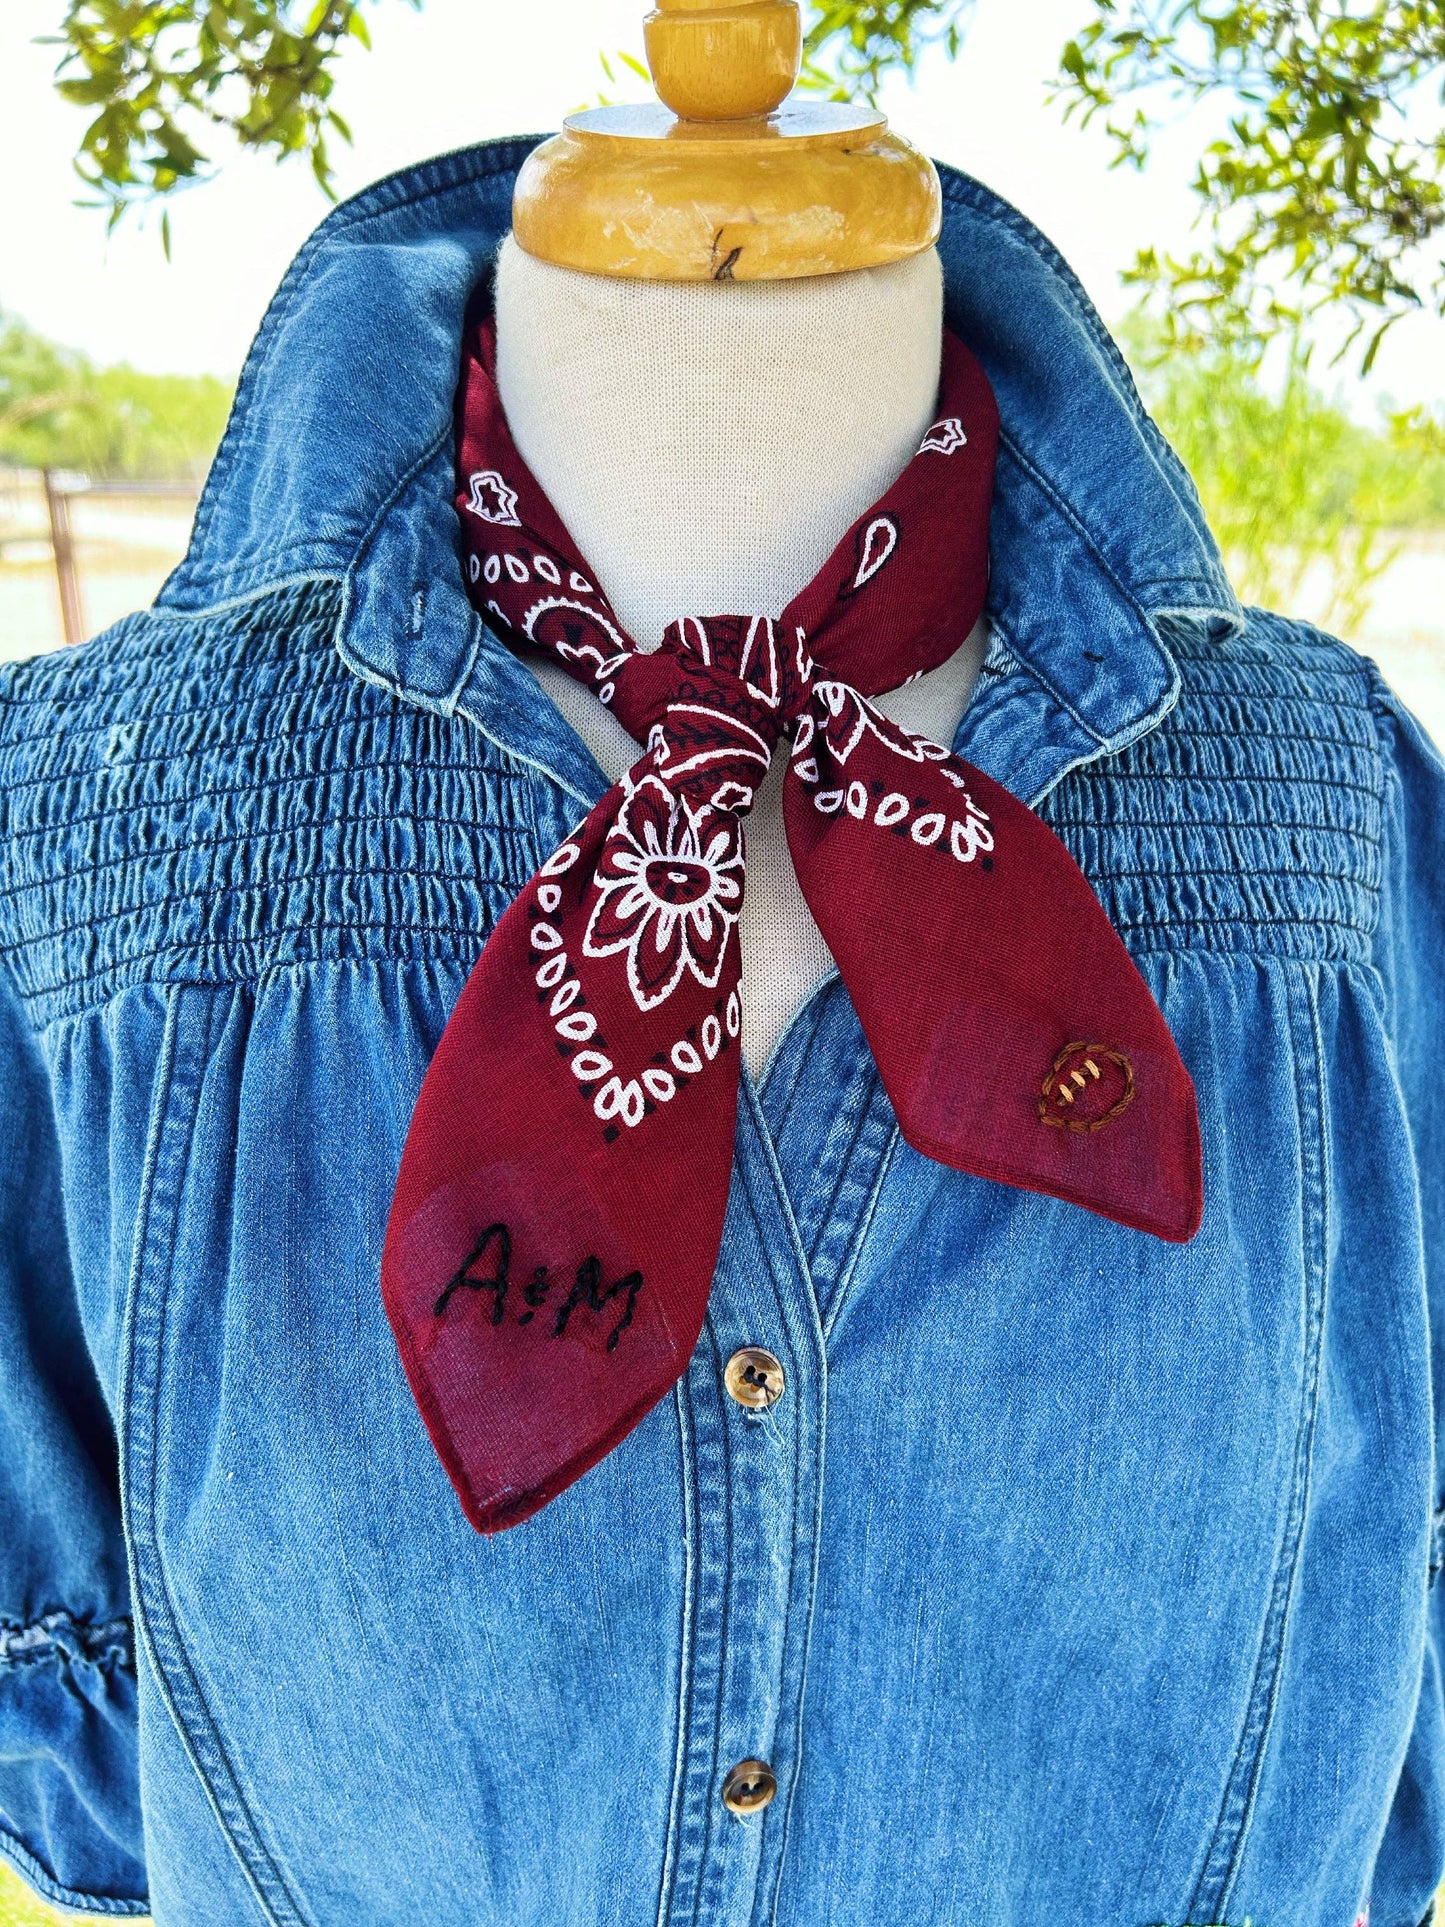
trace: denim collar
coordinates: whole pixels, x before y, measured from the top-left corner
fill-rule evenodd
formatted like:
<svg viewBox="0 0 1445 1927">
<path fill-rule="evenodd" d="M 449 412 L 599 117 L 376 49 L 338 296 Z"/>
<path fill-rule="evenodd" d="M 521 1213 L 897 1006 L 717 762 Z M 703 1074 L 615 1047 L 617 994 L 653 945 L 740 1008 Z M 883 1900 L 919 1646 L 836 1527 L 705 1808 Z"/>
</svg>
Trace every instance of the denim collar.
<svg viewBox="0 0 1445 1927">
<path fill-rule="evenodd" d="M 461 583 L 452 495 L 453 410 L 463 309 L 509 226 L 513 180 L 534 139 L 493 142 L 444 156 L 377 183 L 324 220 L 292 264 L 259 330 L 200 506 L 188 555 L 163 588 L 158 607 L 199 613 L 237 604 L 289 582 L 334 578 L 344 585 L 336 646 L 355 673 L 414 704 L 467 717 L 503 748 L 589 806 L 606 785 L 596 763 L 523 664 L 476 617 Z M 1159 631 L 1161 616 L 1192 619 L 1223 639 L 1243 620 L 1188 476 L 1144 410 L 1121 356 L 1072 272 L 1048 242 L 1015 210 L 969 177 L 941 167 L 946 319 L 981 359 L 999 399 L 1002 433 L 991 539 L 991 654 L 955 746 L 1025 799 L 1036 802 L 1069 769 L 1122 746 L 1155 726 L 1177 699 L 1179 674 Z"/>
</svg>

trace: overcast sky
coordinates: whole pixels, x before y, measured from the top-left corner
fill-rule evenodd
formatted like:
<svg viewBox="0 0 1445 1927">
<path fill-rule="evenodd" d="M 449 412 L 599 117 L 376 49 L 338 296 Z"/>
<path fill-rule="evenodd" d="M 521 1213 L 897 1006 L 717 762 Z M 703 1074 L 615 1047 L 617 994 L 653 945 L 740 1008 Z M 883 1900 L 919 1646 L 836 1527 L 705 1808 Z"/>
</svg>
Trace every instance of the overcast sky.
<svg viewBox="0 0 1445 1927">
<path fill-rule="evenodd" d="M 56 50 L 32 43 L 59 26 L 63 0 L 5 0 L 0 10 L 0 72 L 6 76 L 6 112 L 0 123 L 0 304 L 90 355 L 155 370 L 235 372 L 286 264 L 327 207 L 303 163 L 231 156 L 218 180 L 182 195 L 173 205 L 173 261 L 165 264 L 155 227 L 129 221 L 107 241 L 102 214 L 72 205 L 81 189 L 69 165 L 85 114 L 60 102 L 50 86 Z M 1187 186 L 1198 135 L 1186 125 L 1170 132 L 1145 176 L 1111 169 L 1104 137 L 1066 125 L 1046 94 L 1060 46 L 1090 11 L 1081 0 L 981 0 L 959 62 L 931 53 L 914 84 L 898 83 L 882 102 L 897 127 L 937 157 L 963 167 L 1020 207 L 1062 248 L 1107 319 L 1116 320 L 1129 301 L 1118 277 L 1141 245 L 1186 246 L 1193 204 Z M 606 88 L 598 50 L 641 50 L 641 0 L 429 0 L 418 15 L 399 0 L 378 0 L 370 17 L 375 50 L 347 49 L 335 98 L 356 139 L 337 154 L 342 195 L 425 155 L 506 133 L 546 130 Z M 1372 388 L 1401 402 L 1445 402 L 1445 323 L 1423 316 L 1401 326 L 1384 352 Z"/>
</svg>

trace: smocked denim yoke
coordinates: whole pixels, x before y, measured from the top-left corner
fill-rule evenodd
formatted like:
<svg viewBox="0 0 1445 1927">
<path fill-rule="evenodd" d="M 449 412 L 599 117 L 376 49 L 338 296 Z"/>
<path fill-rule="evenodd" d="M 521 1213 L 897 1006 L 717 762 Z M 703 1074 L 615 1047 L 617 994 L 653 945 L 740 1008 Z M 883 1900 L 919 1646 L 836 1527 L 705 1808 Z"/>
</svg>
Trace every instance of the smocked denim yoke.
<svg viewBox="0 0 1445 1927">
<path fill-rule="evenodd" d="M 478 623 L 461 588 L 449 491 L 461 312 L 505 229 L 521 142 L 456 153 L 378 185 L 328 218 L 287 276 L 257 339 L 185 560 L 155 605 L 92 643 L 0 677 L 0 1852 L 62 1905 L 182 1927 L 965 1927 L 1149 1927 L 1222 1921 L 1312 1927 L 1417 1927 L 1445 1864 L 1445 1735 L 1438 1664 L 1432 1347 L 1445 1251 L 1445 769 L 1368 664 L 1305 626 L 1238 609 L 1187 483 L 1072 275 L 1027 223 L 971 180 L 944 173 L 948 321 L 985 361 L 1005 429 L 992 534 L 992 651 L 955 747 L 1043 810 L 1085 869 L 1162 1005 L 1199 1088 L 1208 1208 L 1199 1238 L 1175 1248 L 1067 1205 L 950 1172 L 903 1145 L 840 984 L 811 997 L 742 1101 L 730 1213 L 706 1331 L 684 1381 L 611 1456 L 529 1524 L 489 1540 L 466 1526 L 409 1397 L 377 1295 L 379 1251 L 401 1145 L 426 1063 L 494 918 L 605 784 L 528 669 Z M 744 1344 L 779 1355 L 787 1391 L 761 1415 L 725 1395 L 722 1366 Z M 773 1805 L 742 1821 L 718 1797 L 727 1769 L 753 1755 L 777 1773 Z"/>
</svg>

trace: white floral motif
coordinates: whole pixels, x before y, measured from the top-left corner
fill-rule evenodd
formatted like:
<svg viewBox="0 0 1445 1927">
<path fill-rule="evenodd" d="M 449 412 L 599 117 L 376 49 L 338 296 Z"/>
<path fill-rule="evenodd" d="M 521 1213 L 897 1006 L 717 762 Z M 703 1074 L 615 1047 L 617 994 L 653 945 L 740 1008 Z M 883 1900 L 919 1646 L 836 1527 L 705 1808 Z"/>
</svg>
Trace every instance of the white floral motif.
<svg viewBox="0 0 1445 1927">
<path fill-rule="evenodd" d="M 672 702 L 667 708 L 672 730 L 671 740 L 662 725 L 655 725 L 648 738 L 658 771 L 671 783 L 714 764 L 730 768 L 741 762 L 755 764 L 759 783 L 770 767 L 772 751 L 766 738 L 746 723 L 706 703 Z M 712 793 L 709 800 L 716 808 L 749 808 L 756 790 L 728 776 Z"/>
<path fill-rule="evenodd" d="M 616 671 L 632 652 L 626 637 L 602 611 L 570 597 L 557 595 L 543 598 L 527 611 L 520 625 L 524 634 L 540 647 L 553 649 L 557 655 L 580 664 L 590 660 L 594 666 L 591 672 L 594 681 L 603 682 Z M 595 641 L 567 640 L 551 632 L 558 629 L 565 631 L 569 613 L 579 638 L 590 629 L 601 631 L 611 644 L 610 648 Z M 546 625 L 548 633 L 539 634 L 539 625 Z"/>
<path fill-rule="evenodd" d="M 828 712 L 824 726 L 830 746 L 839 764 L 845 764 L 866 734 L 872 734 L 892 751 L 910 762 L 947 762 L 950 751 L 895 724 L 849 684 L 831 680 L 817 680 L 813 690 Z M 795 740 L 794 755 L 807 745 Z M 944 769 L 943 774 L 952 777 L 952 772 Z"/>
<path fill-rule="evenodd" d="M 497 470 L 480 470 L 469 477 L 470 491 L 467 508 L 481 519 L 495 525 L 514 527 L 521 526 L 517 514 L 518 496 Z"/>
<path fill-rule="evenodd" d="M 930 451 L 948 455 L 967 445 L 967 436 L 959 417 L 949 417 L 941 420 L 932 427 L 920 445 L 919 453 Z"/>
<path fill-rule="evenodd" d="M 625 952 L 630 989 L 640 1009 L 651 1010 L 668 999 L 687 970 L 704 987 L 716 988 L 742 898 L 743 849 L 737 819 L 707 807 L 692 808 L 655 776 L 647 775 L 634 786 L 604 844 L 596 874 L 597 895 L 583 943 L 584 954 L 597 958 Z"/>
<path fill-rule="evenodd" d="M 817 788 L 823 778 L 814 743 L 825 743 L 835 767 L 843 768 L 869 734 L 905 763 L 928 764 L 957 791 L 965 815 L 954 822 L 941 810 L 916 803 L 922 814 L 908 824 L 908 835 L 922 847 L 931 847 L 947 834 L 947 846 L 962 864 L 994 849 L 993 822 L 968 793 L 968 781 L 947 749 L 894 724 L 852 686 L 834 681 L 817 681 L 813 693 L 826 711 L 820 722 L 807 714 L 799 719 L 794 739 L 792 768 L 798 779 L 812 791 L 814 807 L 822 814 L 833 815 L 846 807 L 847 813 L 861 821 L 871 813 L 876 826 L 900 831 L 911 814 L 908 797 L 899 789 L 883 794 L 874 811 L 869 785 L 856 779 L 839 788 Z"/>
<path fill-rule="evenodd" d="M 855 592 L 871 581 L 891 558 L 899 543 L 899 528 L 896 518 L 887 514 L 881 514 L 873 519 L 859 535 L 857 541 L 858 561 L 856 573 L 846 592 Z"/>
</svg>

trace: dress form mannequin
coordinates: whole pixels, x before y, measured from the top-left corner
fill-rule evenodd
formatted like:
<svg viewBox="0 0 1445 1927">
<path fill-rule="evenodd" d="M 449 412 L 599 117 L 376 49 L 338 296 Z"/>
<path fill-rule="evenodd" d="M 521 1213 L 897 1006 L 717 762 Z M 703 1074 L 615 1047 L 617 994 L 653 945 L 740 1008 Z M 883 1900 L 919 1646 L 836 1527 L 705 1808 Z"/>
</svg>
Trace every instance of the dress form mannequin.
<svg viewBox="0 0 1445 1927">
<path fill-rule="evenodd" d="M 890 243 L 887 221 L 858 266 L 807 253 L 768 262 L 744 279 L 740 245 L 728 276 L 688 274 L 688 259 L 662 259 L 665 276 L 615 256 L 561 264 L 576 245 L 526 220 L 527 177 L 518 186 L 518 234 L 503 243 L 495 283 L 499 391 L 519 450 L 581 548 L 625 627 L 645 649 L 682 613 L 777 614 L 813 578 L 851 523 L 894 482 L 934 420 L 941 348 L 942 277 L 936 252 L 905 229 L 906 249 Z M 782 828 L 781 786 L 785 757 L 777 756 L 745 825 L 749 879 L 740 924 L 744 1046 L 748 1066 L 759 1073 L 792 1014 L 833 967 L 798 885 Z M 981 625 L 951 661 L 882 698 L 879 706 L 905 727 L 950 744 L 983 656 Z M 548 662 L 533 665 L 552 699 L 613 781 L 637 760 L 641 749 L 591 691 Z M 649 52 L 662 90 L 679 47 L 660 47 L 655 30 L 701 23 L 684 5 L 649 21 Z M 734 16 L 785 30 L 797 10 L 774 0 L 743 0 Z M 789 157 L 802 171 L 781 196 L 812 212 L 805 154 Z M 702 63 L 704 84 L 714 89 L 730 63 L 715 50 Z M 708 266 L 716 259 L 718 226 L 709 236 Z M 730 122 L 734 135 L 766 122 Z"/>
</svg>

